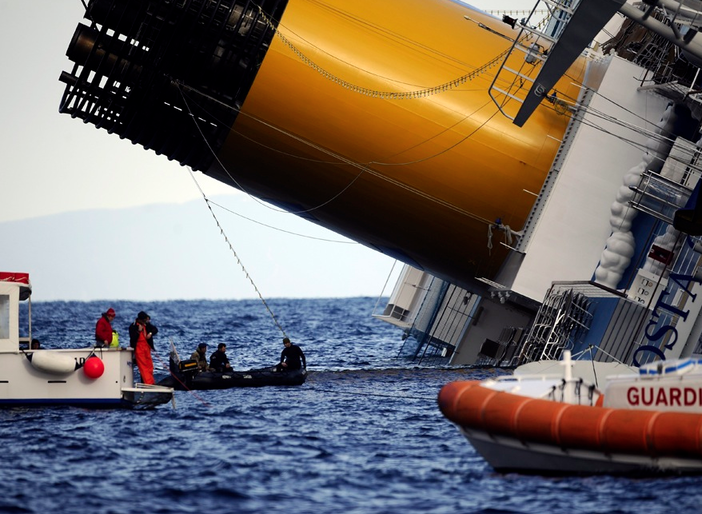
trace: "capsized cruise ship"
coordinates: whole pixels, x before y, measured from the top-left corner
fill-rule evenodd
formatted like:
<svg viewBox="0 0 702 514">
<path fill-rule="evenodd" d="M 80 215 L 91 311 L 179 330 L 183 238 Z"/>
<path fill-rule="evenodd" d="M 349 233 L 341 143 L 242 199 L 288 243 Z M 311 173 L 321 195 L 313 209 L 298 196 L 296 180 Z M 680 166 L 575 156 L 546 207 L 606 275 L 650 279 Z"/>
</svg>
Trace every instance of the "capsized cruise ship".
<svg viewBox="0 0 702 514">
<path fill-rule="evenodd" d="M 494 16 L 453 0 L 259 0 L 92 0 L 68 45 L 67 55 L 73 65 L 59 77 L 66 86 L 60 111 L 244 191 L 395 258 L 407 265 L 380 318 L 403 327 L 407 351 L 417 358 L 452 364 L 512 365 L 559 356 L 565 348 L 588 358 L 638 364 L 697 353 L 701 329 L 698 265 L 702 247 L 694 233 L 700 110 L 697 96 L 699 49 L 697 2 L 665 0 L 628 4 L 615 0 L 544 0 L 523 16 Z"/>
</svg>

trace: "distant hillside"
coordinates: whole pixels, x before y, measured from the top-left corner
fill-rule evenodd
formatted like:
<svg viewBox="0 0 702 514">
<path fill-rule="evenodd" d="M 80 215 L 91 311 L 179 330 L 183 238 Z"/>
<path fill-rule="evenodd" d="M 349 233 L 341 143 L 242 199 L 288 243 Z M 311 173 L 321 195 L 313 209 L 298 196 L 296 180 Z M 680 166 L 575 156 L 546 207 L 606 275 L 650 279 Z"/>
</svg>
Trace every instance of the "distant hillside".
<svg viewBox="0 0 702 514">
<path fill-rule="evenodd" d="M 3 253 L 0 263 L 1 270 L 30 272 L 35 300 L 139 299 L 144 300 L 210 298 L 258 298 L 257 294 L 237 262 L 203 200 L 183 204 L 153 205 L 131 209 L 82 211 L 20 221 L 0 223 Z M 379 295 L 392 265 L 392 260 L 360 245 L 323 242 L 270 229 L 215 207 L 215 211 L 234 249 L 264 297 L 339 297 Z M 281 214 L 258 206 L 258 214 L 245 214 L 255 202 L 245 197 L 228 196 L 214 200 L 233 211 L 288 230 L 338 240 L 342 238 L 288 214 Z"/>
</svg>

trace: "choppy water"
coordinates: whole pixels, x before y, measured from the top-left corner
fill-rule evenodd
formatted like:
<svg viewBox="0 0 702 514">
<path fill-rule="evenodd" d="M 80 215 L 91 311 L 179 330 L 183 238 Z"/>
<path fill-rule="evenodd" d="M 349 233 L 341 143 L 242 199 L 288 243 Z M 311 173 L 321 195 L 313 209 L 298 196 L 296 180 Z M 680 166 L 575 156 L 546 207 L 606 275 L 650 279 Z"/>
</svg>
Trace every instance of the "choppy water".
<svg viewBox="0 0 702 514">
<path fill-rule="evenodd" d="M 205 512 L 258 513 L 636 513 L 701 512 L 702 477 L 635 479 L 616 477 L 554 478 L 494 473 L 437 409 L 436 396 L 441 386 L 453 380 L 485 377 L 491 370 L 415 368 L 407 359 L 396 357 L 402 345 L 398 329 L 371 318 L 374 299 L 351 299 L 270 301 L 271 306 L 288 335 L 305 349 L 311 374 L 301 387 L 177 392 L 176 408 L 166 405 L 150 411 L 100 411 L 71 408 L 15 409 L 0 411 L 0 436 L 2 441 L 0 513 L 201 513 Z M 189 353 L 199 341 L 226 342 L 234 367 L 242 369 L 275 363 L 282 346 L 278 331 L 260 302 L 179 301 L 144 304 L 112 302 L 119 315 L 114 325 L 126 336 L 126 327 L 139 310 L 146 309 L 160 330 L 157 345 L 165 361 L 170 338 L 181 353 Z M 73 346 L 77 341 L 90 344 L 96 318 L 109 306 L 104 303 L 50 302 L 33 304 L 33 334 L 49 347 Z"/>
</svg>

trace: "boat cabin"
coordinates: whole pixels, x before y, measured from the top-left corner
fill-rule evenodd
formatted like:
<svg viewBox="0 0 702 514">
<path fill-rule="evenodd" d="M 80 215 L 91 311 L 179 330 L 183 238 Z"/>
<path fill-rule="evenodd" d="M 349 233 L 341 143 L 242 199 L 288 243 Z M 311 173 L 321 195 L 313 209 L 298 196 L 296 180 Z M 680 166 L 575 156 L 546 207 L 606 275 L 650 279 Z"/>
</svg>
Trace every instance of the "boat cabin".
<svg viewBox="0 0 702 514">
<path fill-rule="evenodd" d="M 21 344 L 28 347 L 31 340 L 31 306 L 28 307 L 27 328 L 27 336 L 20 338 L 20 302 L 29 301 L 31 293 L 31 286 L 28 273 L 0 272 L 0 353 L 18 353 Z"/>
</svg>

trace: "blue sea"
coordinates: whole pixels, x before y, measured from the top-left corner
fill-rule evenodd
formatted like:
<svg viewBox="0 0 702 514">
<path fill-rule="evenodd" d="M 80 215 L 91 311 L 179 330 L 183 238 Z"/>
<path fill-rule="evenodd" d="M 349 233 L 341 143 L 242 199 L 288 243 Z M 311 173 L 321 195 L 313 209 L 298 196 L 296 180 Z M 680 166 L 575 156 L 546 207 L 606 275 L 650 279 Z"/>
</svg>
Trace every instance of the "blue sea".
<svg viewBox="0 0 702 514">
<path fill-rule="evenodd" d="M 307 383 L 298 387 L 176 392 L 176 401 L 148 411 L 92 410 L 77 408 L 17 408 L 0 411 L 0 432 L 2 441 L 0 513 L 142 514 L 147 513 L 436 513 L 608 513 L 696 513 L 702 511 L 702 477 L 629 478 L 623 477 L 545 477 L 495 473 L 437 409 L 437 392 L 447 382 L 505 373 L 499 370 L 419 366 L 404 353 L 400 330 L 371 317 L 377 300 L 370 298 L 341 299 L 269 300 L 268 306 L 287 335 L 304 349 L 310 371 Z M 208 342 L 212 351 L 220 341 L 227 343 L 230 360 L 238 370 L 275 364 L 282 349 L 282 334 L 262 301 L 91 302 L 36 302 L 32 305 L 33 335 L 49 348 L 92 344 L 94 325 L 101 313 L 111 306 L 118 312 L 114 324 L 126 342 L 127 327 L 139 310 L 146 310 L 158 327 L 156 364 L 166 363 L 171 340 L 181 355 L 189 355 L 199 342 Z"/>
</svg>

